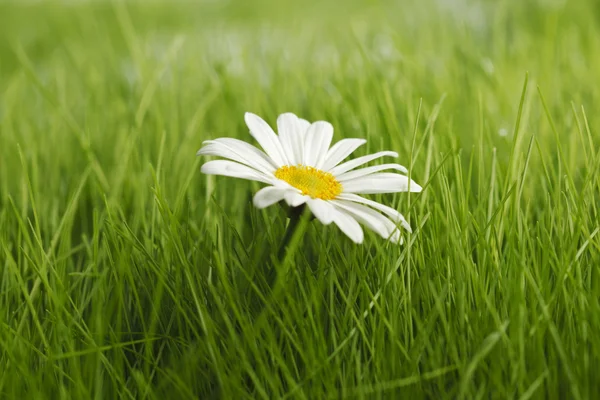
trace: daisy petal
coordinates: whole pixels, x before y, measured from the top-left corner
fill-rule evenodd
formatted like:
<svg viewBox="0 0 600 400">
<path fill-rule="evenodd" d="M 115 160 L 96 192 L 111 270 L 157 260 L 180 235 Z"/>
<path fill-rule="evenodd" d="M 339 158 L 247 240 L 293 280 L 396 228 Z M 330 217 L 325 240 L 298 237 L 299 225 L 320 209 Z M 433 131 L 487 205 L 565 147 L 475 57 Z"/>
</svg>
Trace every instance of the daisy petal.
<svg viewBox="0 0 600 400">
<path fill-rule="evenodd" d="M 396 223 L 400 223 L 404 229 L 412 233 L 412 229 L 410 225 L 406 220 L 404 216 L 396 210 L 390 207 L 374 201 L 369 199 L 364 198 L 355 194 L 349 193 L 343 193 L 338 196 L 338 199 L 350 201 L 367 205 L 377 210 L 382 212 L 392 219 Z"/>
<path fill-rule="evenodd" d="M 277 136 L 270 126 L 261 118 L 254 114 L 247 112 L 245 115 L 245 121 L 249 129 L 251 134 L 257 141 L 265 151 L 274 161 L 277 167 L 289 164 L 285 155 L 285 153 Z"/>
<path fill-rule="evenodd" d="M 400 171 L 404 173 L 408 173 L 408 170 L 404 166 L 393 163 L 385 164 L 373 166 L 356 170 L 350 171 L 346 173 L 337 176 L 337 180 L 341 182 L 362 177 L 384 170 L 391 169 L 395 169 Z"/>
<path fill-rule="evenodd" d="M 278 202 L 283 200 L 285 194 L 288 189 L 273 186 L 269 186 L 259 190 L 255 195 L 253 199 L 254 206 L 260 209 L 265 208 Z"/>
<path fill-rule="evenodd" d="M 371 161 L 384 156 L 398 157 L 398 153 L 391 151 L 382 151 L 380 152 L 360 157 L 339 165 L 328 172 L 336 176 L 340 175 L 357 167 Z"/>
<path fill-rule="evenodd" d="M 311 211 L 319 221 L 325 225 L 329 225 L 333 221 L 334 207 L 328 202 L 317 198 L 317 199 L 310 198 L 306 201 Z"/>
<path fill-rule="evenodd" d="M 273 161 L 263 152 L 254 146 L 240 140 L 231 138 L 218 138 L 220 139 L 211 140 L 203 142 L 203 147 L 197 153 L 197 155 L 206 155 L 217 156 L 227 158 L 251 167 L 261 172 L 271 174 L 275 171 Z"/>
<path fill-rule="evenodd" d="M 338 226 L 340 230 L 354 242 L 358 244 L 362 243 L 364 238 L 364 233 L 362 229 L 356 220 L 344 211 L 338 208 L 334 208 L 333 218 L 333 222 Z"/>
<path fill-rule="evenodd" d="M 335 206 L 344 210 L 347 212 L 358 221 L 384 238 L 396 242 L 400 239 L 399 231 L 395 224 L 385 216 L 366 206 L 351 202 L 341 200 L 332 202 Z"/>
<path fill-rule="evenodd" d="M 334 144 L 329 150 L 326 156 L 325 161 L 321 170 L 328 171 L 334 167 L 358 148 L 362 145 L 366 143 L 366 139 L 359 139 L 351 138 L 349 139 L 343 139 Z"/>
<path fill-rule="evenodd" d="M 227 176 L 256 181 L 272 184 L 275 180 L 275 178 L 271 178 L 264 174 L 249 167 L 232 161 L 224 160 L 216 160 L 210 161 L 202 165 L 201 172 L 208 175 L 218 175 Z"/>
<path fill-rule="evenodd" d="M 310 125 L 306 133 L 303 162 L 304 165 L 311 166 L 320 169 L 323 163 L 331 142 L 333 135 L 333 127 L 330 123 L 323 121 L 317 121 Z"/>
<path fill-rule="evenodd" d="M 298 125 L 303 136 L 304 138 L 305 136 L 307 131 L 311 124 L 310 122 L 304 119 L 300 118 L 298 118 Z"/>
<path fill-rule="evenodd" d="M 407 176 L 393 173 L 378 173 L 347 181 L 343 185 L 345 193 L 370 194 L 404 192 L 409 191 L 409 183 L 410 185 L 410 192 L 421 192 L 422 188 L 416 183 L 408 178 Z"/>
<path fill-rule="evenodd" d="M 310 124 L 305 120 L 306 124 L 302 123 L 298 117 L 292 113 L 284 113 L 278 117 L 277 122 L 279 138 L 288 160 L 291 165 L 301 164 L 303 157 L 303 150 L 306 130 Z"/>
<path fill-rule="evenodd" d="M 301 205 L 305 203 L 310 197 L 302 194 L 296 191 L 289 189 L 284 193 L 284 198 L 288 205 L 292 207 L 296 207 Z"/>
</svg>

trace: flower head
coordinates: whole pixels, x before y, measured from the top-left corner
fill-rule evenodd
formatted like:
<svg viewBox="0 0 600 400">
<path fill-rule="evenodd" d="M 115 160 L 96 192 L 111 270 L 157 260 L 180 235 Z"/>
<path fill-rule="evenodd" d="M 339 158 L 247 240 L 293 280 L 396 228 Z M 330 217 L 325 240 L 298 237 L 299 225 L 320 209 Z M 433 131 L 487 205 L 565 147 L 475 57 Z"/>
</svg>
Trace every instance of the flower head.
<svg viewBox="0 0 600 400">
<path fill-rule="evenodd" d="M 251 134 L 258 142 L 264 151 L 246 142 L 231 138 L 220 138 L 206 141 L 196 155 L 218 156 L 226 159 L 205 162 L 201 170 L 205 174 L 227 176 L 262 182 L 268 185 L 255 194 L 253 202 L 256 207 L 263 208 L 284 200 L 291 208 L 306 204 L 317 219 L 325 225 L 335 223 L 353 242 L 362 243 L 364 236 L 361 223 L 385 238 L 395 242 L 402 242 L 402 237 L 398 225 L 411 232 L 410 226 L 402 215 L 393 208 L 365 198 L 358 194 L 390 193 L 411 191 L 420 192 L 422 188 L 406 176 L 407 169 L 399 164 L 391 163 L 355 169 L 371 161 L 384 156 L 398 157 L 397 152 L 384 151 L 341 162 L 367 141 L 363 139 L 343 139 L 331 146 L 333 126 L 324 120 L 311 123 L 291 113 L 281 114 L 277 120 L 278 134 L 261 118 L 251 113 L 245 113 L 245 120 Z M 386 170 L 395 170 L 401 173 L 381 172 Z"/>
</svg>

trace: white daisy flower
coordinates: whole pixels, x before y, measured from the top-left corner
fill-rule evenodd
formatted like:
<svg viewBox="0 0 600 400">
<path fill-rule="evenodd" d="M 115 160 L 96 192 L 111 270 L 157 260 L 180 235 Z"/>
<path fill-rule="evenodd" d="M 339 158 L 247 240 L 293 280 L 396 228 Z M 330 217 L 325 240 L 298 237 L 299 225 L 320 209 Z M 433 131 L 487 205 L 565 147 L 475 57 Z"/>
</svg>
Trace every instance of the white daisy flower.
<svg viewBox="0 0 600 400">
<path fill-rule="evenodd" d="M 333 135 L 333 126 L 326 121 L 309 122 L 291 113 L 281 114 L 277 120 L 278 136 L 263 119 L 251 113 L 245 113 L 245 121 L 252 134 L 264 151 L 246 142 L 232 138 L 221 138 L 205 141 L 197 154 L 222 157 L 228 159 L 205 162 L 200 171 L 209 175 L 221 175 L 262 182 L 268 185 L 255 194 L 253 202 L 257 208 L 264 208 L 284 200 L 291 208 L 306 204 L 317 219 L 325 225 L 335 223 L 354 243 L 362 243 L 364 236 L 360 223 L 387 239 L 402 243 L 402 236 L 397 224 L 411 233 L 411 228 L 402 214 L 390 207 L 360 196 L 365 194 L 405 192 L 420 192 L 422 188 L 406 176 L 407 169 L 399 164 L 391 163 L 355 169 L 371 161 L 384 156 L 398 157 L 398 153 L 391 151 L 382 151 L 341 163 L 347 157 L 367 141 L 363 139 L 342 139 L 330 147 Z M 395 170 L 403 173 L 380 172 L 385 170 Z"/>
</svg>

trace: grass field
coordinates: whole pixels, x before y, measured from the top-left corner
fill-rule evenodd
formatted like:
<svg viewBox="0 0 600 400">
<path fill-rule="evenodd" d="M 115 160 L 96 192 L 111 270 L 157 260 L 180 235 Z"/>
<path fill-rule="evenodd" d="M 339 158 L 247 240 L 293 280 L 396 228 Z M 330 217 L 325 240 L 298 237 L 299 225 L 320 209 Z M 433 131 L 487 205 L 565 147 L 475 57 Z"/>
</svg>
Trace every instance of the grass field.
<svg viewBox="0 0 600 400">
<path fill-rule="evenodd" d="M 515 1 L 424 0 L 419 2 L 355 1 L 318 3 L 233 0 L 229 2 L 0 2 L 0 399 L 223 399 L 428 398 L 589 399 L 600 393 L 600 148 L 600 6 L 595 0 Z M 366 230 L 364 243 L 356 246 L 335 227 L 312 221 L 281 264 L 275 258 L 288 220 L 278 205 L 257 211 L 251 201 L 260 184 L 229 178 L 202 175 L 196 153 L 204 140 L 228 136 L 253 142 L 243 121 L 248 110 L 274 124 L 278 114 L 291 111 L 307 119 L 331 121 L 335 128 L 334 142 L 347 136 L 369 139 L 358 155 L 389 149 L 396 151 L 424 192 L 369 196 L 404 212 L 414 229 L 404 245 L 394 245 Z"/>
</svg>

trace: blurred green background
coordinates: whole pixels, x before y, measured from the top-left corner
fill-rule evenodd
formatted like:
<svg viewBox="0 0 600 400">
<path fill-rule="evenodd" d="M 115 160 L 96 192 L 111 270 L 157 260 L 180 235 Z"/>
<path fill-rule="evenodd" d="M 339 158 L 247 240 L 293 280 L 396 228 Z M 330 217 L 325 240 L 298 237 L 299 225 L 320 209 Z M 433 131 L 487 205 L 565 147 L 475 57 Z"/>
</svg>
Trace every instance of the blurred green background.
<svg viewBox="0 0 600 400">
<path fill-rule="evenodd" d="M 114 1 L 0 1 L 0 398 L 500 398 L 593 398 L 599 392 L 600 328 L 599 153 L 600 3 L 596 0 L 472 1 L 468 0 L 376 1 Z M 201 176 L 195 154 L 203 140 L 226 136 L 250 140 L 242 115 L 250 110 L 273 124 L 279 113 L 291 111 L 307 119 L 333 122 L 335 138 L 366 137 L 365 152 L 393 149 L 425 190 L 421 195 L 376 197 L 406 214 L 417 232 L 400 248 L 368 235 L 363 246 L 353 246 L 333 228 L 312 224 L 299 249 L 282 298 L 257 320 L 251 308 L 262 301 L 260 289 L 265 255 L 277 247 L 287 218 L 276 206 L 261 212 L 252 208 L 251 197 L 260 185 L 231 179 Z"/>
</svg>

